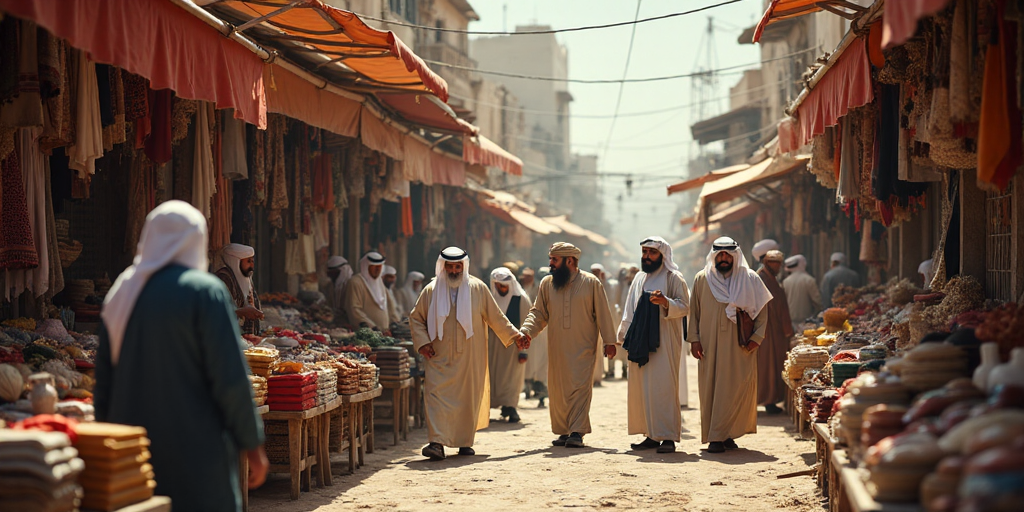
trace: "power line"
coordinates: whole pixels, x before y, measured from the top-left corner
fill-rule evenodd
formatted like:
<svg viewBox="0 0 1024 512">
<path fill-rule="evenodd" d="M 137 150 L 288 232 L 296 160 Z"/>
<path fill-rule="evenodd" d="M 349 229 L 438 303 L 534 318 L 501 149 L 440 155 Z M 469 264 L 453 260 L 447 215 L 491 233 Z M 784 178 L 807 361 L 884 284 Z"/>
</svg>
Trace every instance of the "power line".
<svg viewBox="0 0 1024 512">
<path fill-rule="evenodd" d="M 479 69 L 471 66 L 462 66 L 439 61 L 424 59 L 424 62 L 434 65 L 484 74 L 514 78 L 544 81 L 586 84 L 606 84 L 643 83 L 697 77 L 712 74 L 721 74 L 725 71 L 735 70 L 752 66 L 758 66 L 763 63 L 789 59 L 794 56 L 818 49 L 817 46 L 774 58 L 762 60 L 755 62 L 683 74 L 632 79 L 576 79 L 538 76 Z"/>
<path fill-rule="evenodd" d="M 620 22 L 596 25 L 574 27 L 561 29 L 551 29 L 509 32 L 505 31 L 475 31 L 460 29 L 428 26 L 394 21 L 362 14 L 357 14 L 361 18 L 386 23 L 390 25 L 401 26 L 430 31 L 474 35 L 492 35 L 511 36 L 553 34 L 612 28 L 638 24 L 684 16 L 740 2 L 744 0 L 730 0 L 690 10 L 626 22 Z"/>
<path fill-rule="evenodd" d="M 619 84 L 619 89 L 612 119 L 604 151 L 602 155 L 602 161 L 607 155 L 607 146 L 610 145 L 618 116 L 625 85 L 625 81 Z M 627 76 L 632 53 L 636 30 L 637 25 L 635 23 L 632 27 L 624 68 L 621 79 L 625 80 Z M 637 0 L 635 19 L 639 18 L 642 0 Z"/>
</svg>

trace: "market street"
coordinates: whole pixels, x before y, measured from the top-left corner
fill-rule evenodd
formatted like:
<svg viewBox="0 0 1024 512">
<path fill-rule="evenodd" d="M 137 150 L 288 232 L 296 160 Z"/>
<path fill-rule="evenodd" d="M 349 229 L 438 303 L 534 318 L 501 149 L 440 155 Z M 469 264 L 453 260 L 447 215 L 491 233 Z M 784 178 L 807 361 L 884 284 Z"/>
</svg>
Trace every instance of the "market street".
<svg viewBox="0 0 1024 512">
<path fill-rule="evenodd" d="M 347 476 L 347 456 L 333 455 L 334 485 L 303 494 L 301 501 L 289 501 L 287 475 L 271 475 L 263 488 L 250 492 L 250 511 L 369 510 L 421 511 L 434 510 L 483 510 L 489 507 L 522 510 L 569 508 L 576 510 L 610 509 L 711 511 L 734 510 L 775 510 L 798 511 L 821 510 L 820 496 L 810 475 L 779 480 L 776 476 L 807 469 L 814 461 L 814 440 L 798 440 L 788 416 L 758 416 L 758 433 L 738 439 L 741 449 L 717 455 L 708 454 L 699 443 L 699 409 L 684 410 L 683 436 L 674 455 L 630 451 L 629 443 L 641 440 L 638 436 L 626 436 L 626 381 L 617 379 L 595 389 L 591 414 L 594 433 L 585 437 L 587 447 L 575 450 L 552 447 L 547 409 L 536 409 L 537 400 L 520 401 L 521 424 L 497 423 L 498 411 L 491 410 L 492 426 L 477 433 L 474 457 L 460 457 L 448 448 L 448 458 L 440 462 L 428 462 L 419 453 L 426 440 L 426 429 L 412 429 L 408 440 L 393 448 L 390 430 L 377 428 L 377 452 L 366 455 L 366 466 Z M 697 406 L 697 362 L 689 357 L 690 405 Z"/>
</svg>

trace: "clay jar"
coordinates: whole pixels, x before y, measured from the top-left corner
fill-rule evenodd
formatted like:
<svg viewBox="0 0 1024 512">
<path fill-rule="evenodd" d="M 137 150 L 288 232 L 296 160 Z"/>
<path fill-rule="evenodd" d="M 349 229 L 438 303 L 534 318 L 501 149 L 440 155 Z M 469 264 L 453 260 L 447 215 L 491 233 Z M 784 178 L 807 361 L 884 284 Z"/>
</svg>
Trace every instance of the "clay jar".
<svg viewBox="0 0 1024 512">
<path fill-rule="evenodd" d="M 997 366 L 989 373 L 986 384 L 988 390 L 992 390 L 997 386 L 1013 386 L 1024 387 L 1024 348 L 1014 348 L 1011 352 L 1010 361 Z"/>
<path fill-rule="evenodd" d="M 973 382 L 978 389 L 989 391 L 992 389 L 987 385 L 989 376 L 993 369 L 1000 365 L 999 348 L 997 343 L 991 342 L 987 342 L 982 344 L 980 348 L 981 356 L 981 363 L 975 370 L 973 374 Z"/>
<path fill-rule="evenodd" d="M 31 375 L 28 380 L 31 388 L 29 398 L 32 406 L 33 414 L 37 415 L 44 414 L 52 414 L 56 413 L 56 405 L 58 398 L 58 394 L 55 385 L 55 379 L 53 375 L 45 372 Z"/>
</svg>

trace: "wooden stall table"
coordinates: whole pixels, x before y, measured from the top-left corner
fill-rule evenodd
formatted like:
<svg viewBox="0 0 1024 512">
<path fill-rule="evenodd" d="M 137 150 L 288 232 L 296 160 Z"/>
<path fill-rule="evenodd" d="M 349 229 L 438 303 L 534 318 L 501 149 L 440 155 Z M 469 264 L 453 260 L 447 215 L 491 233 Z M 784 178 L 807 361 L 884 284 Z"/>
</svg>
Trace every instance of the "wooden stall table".
<svg viewBox="0 0 1024 512">
<path fill-rule="evenodd" d="M 818 485 L 821 490 L 823 495 L 829 496 L 829 482 L 832 469 L 832 453 L 835 448 L 835 439 L 831 437 L 827 424 L 819 423 L 813 423 L 812 428 L 815 437 L 817 461 L 818 465 L 817 478 Z"/>
<path fill-rule="evenodd" d="M 844 449 L 834 449 L 832 454 L 829 475 L 828 487 L 829 489 L 829 512 L 850 512 L 851 508 L 841 476 L 843 471 L 853 467 Z"/>
<path fill-rule="evenodd" d="M 850 467 L 844 467 L 840 478 L 848 499 L 849 509 L 853 512 L 923 512 L 923 508 L 917 503 L 903 503 L 877 502 L 868 492 L 864 479 L 866 470 Z"/>
<path fill-rule="evenodd" d="M 243 512 L 248 511 L 248 494 L 249 490 L 248 485 L 248 475 L 249 469 L 247 455 L 243 452 L 239 454 L 239 475 L 242 503 L 242 508 Z M 257 414 L 262 417 L 269 412 L 269 406 L 266 405 L 256 407 Z"/>
<path fill-rule="evenodd" d="M 394 446 L 398 444 L 400 434 L 402 439 L 406 441 L 409 428 L 409 402 L 410 390 L 413 385 L 414 378 L 410 377 L 402 380 L 392 381 L 381 381 L 382 388 L 392 390 L 392 396 Z"/>
<path fill-rule="evenodd" d="M 264 414 L 264 420 L 275 421 L 288 421 L 289 453 L 290 460 L 288 464 L 270 464 L 269 473 L 289 473 L 291 477 L 291 499 L 298 500 L 301 484 L 304 484 L 304 490 L 308 491 L 311 484 L 313 466 L 317 466 L 318 486 L 333 485 L 329 459 L 329 412 L 336 409 L 342 405 L 343 399 L 339 397 L 329 403 L 302 411 L 271 411 Z M 313 455 L 307 455 L 312 446 Z"/>
<path fill-rule="evenodd" d="M 146 500 L 118 509 L 113 512 L 171 512 L 172 508 L 172 502 L 170 498 L 165 496 L 154 496 Z M 88 509 L 83 509 L 83 512 L 92 512 Z"/>
<path fill-rule="evenodd" d="M 349 473 L 354 473 L 355 469 L 364 464 L 364 452 L 373 453 L 374 438 L 373 427 L 373 415 L 372 400 L 382 395 L 382 387 L 378 385 L 374 390 L 351 395 L 342 395 L 338 398 L 341 400 L 348 426 Z M 343 437 L 343 429 L 337 433 Z M 369 414 L 365 412 L 368 406 Z M 366 427 L 368 420 L 369 428 Z"/>
</svg>

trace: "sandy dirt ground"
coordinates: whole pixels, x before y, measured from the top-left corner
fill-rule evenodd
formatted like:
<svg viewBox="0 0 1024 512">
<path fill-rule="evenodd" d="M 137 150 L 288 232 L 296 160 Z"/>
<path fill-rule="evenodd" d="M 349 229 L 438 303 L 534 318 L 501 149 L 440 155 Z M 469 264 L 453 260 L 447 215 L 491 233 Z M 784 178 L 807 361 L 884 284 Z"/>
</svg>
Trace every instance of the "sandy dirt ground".
<svg viewBox="0 0 1024 512">
<path fill-rule="evenodd" d="M 759 411 L 758 433 L 738 439 L 740 449 L 720 454 L 706 453 L 706 445 L 700 445 L 699 410 L 683 409 L 683 437 L 674 454 L 631 451 L 629 443 L 642 441 L 640 436 L 627 436 L 626 413 L 627 386 L 625 381 L 616 378 L 595 389 L 591 413 L 593 433 L 585 437 L 586 447 L 578 450 L 552 446 L 548 409 L 538 409 L 536 400 L 520 400 L 521 424 L 498 422 L 498 410 L 492 410 L 490 427 L 477 433 L 474 457 L 460 457 L 448 448 L 446 461 L 427 462 L 419 453 L 426 440 L 426 429 L 413 429 L 408 440 L 393 447 L 390 429 L 377 428 L 377 452 L 366 455 L 366 465 L 347 475 L 347 455 L 333 456 L 333 486 L 302 493 L 298 501 L 290 501 L 288 475 L 271 475 L 265 486 L 250 493 L 250 510 L 284 512 L 302 511 L 365 510 L 409 511 L 510 509 L 635 510 L 738 511 L 771 510 L 822 511 L 822 500 L 810 475 L 777 480 L 778 476 L 806 469 L 815 462 L 813 440 L 799 440 L 786 415 L 768 416 Z M 690 405 L 697 406 L 696 360 L 689 359 Z"/>
</svg>

